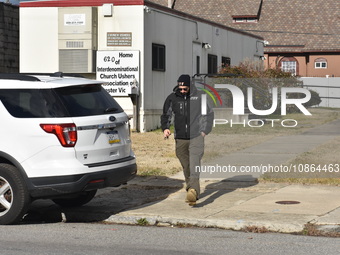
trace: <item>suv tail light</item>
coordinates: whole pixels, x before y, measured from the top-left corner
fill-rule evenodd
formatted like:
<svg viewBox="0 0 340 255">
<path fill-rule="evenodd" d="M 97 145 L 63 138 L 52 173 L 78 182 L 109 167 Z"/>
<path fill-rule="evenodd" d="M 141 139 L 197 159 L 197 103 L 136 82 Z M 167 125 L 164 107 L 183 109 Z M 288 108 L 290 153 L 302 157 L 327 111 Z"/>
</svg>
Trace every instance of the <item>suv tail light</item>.
<svg viewBox="0 0 340 255">
<path fill-rule="evenodd" d="M 41 127 L 45 132 L 55 134 L 63 147 L 74 147 L 77 141 L 77 131 L 76 126 L 73 122 L 68 124 L 40 124 Z"/>
</svg>

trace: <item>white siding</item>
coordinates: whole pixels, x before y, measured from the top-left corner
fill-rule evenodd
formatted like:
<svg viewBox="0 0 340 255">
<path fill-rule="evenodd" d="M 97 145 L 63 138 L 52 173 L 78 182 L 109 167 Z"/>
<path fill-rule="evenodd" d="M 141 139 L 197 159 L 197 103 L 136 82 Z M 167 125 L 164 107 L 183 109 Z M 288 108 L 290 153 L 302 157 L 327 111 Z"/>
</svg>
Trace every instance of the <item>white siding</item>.
<svg viewBox="0 0 340 255">
<path fill-rule="evenodd" d="M 20 8 L 20 72 L 43 72 L 50 73 L 57 72 L 59 68 L 58 59 L 58 8 Z"/>
<path fill-rule="evenodd" d="M 144 71 L 143 73 L 144 67 L 141 63 L 143 63 L 144 54 L 143 50 L 144 40 L 144 26 L 143 22 L 144 8 L 143 6 L 113 6 L 113 13 L 112 17 L 104 17 L 103 12 L 103 7 L 98 7 L 98 50 L 113 50 L 111 51 L 120 50 L 118 51 L 125 50 L 129 51 L 132 50 L 136 50 L 140 51 L 140 83 L 139 85 L 143 87 Z M 107 32 L 132 32 L 132 46 L 130 47 L 125 46 L 113 47 L 107 47 Z M 124 109 L 129 116 L 133 115 L 133 105 L 129 97 L 114 97 L 117 101 Z"/>
</svg>

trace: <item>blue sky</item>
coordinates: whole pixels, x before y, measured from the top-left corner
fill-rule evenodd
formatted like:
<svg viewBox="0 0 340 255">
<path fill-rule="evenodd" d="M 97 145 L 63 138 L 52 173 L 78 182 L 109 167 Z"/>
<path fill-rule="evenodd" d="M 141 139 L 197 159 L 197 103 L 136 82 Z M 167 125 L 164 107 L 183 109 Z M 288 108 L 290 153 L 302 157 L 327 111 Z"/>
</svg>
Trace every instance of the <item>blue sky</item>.
<svg viewBox="0 0 340 255">
<path fill-rule="evenodd" d="M 21 1 L 17 0 L 9 0 L 9 2 L 15 5 L 19 5 L 19 2 Z M 0 0 L 0 2 L 8 2 L 5 0 Z"/>
<path fill-rule="evenodd" d="M 15 5 L 19 5 L 19 2 L 31 1 L 29 0 L 9 0 L 10 3 Z M 0 2 L 7 2 L 7 0 L 0 0 Z"/>
</svg>

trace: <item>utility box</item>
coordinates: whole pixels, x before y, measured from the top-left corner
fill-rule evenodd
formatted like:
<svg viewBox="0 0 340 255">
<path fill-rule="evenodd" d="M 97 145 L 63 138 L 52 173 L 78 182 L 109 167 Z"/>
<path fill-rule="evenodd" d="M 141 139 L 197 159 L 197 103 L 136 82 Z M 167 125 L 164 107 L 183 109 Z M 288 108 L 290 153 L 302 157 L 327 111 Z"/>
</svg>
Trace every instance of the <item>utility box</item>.
<svg viewBox="0 0 340 255">
<path fill-rule="evenodd" d="M 61 72 L 72 73 L 91 73 L 95 71 L 95 58 L 97 47 L 97 7 L 66 7 L 57 9 L 59 17 L 58 22 L 58 34 L 59 56 L 59 69 Z"/>
</svg>

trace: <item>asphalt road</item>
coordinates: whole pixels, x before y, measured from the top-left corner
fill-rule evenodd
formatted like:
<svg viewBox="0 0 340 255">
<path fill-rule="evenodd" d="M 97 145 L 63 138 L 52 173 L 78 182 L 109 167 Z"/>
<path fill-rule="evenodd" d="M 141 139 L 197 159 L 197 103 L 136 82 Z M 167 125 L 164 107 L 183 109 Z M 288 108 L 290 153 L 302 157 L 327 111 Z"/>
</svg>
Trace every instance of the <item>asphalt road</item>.
<svg viewBox="0 0 340 255">
<path fill-rule="evenodd" d="M 265 233 L 260 234 L 237 232 L 218 229 L 186 228 L 162 227 L 151 227 L 82 223 L 51 223 L 49 224 L 24 224 L 12 226 L 0 226 L 0 243 L 1 249 L 0 254 L 13 255 L 23 254 L 28 255 L 33 254 L 37 255 L 44 254 L 134 254 L 212 254 L 262 254 L 297 254 L 301 255 L 326 254 L 331 255 L 339 254 L 340 243 L 338 238 L 313 237 Z"/>
</svg>

